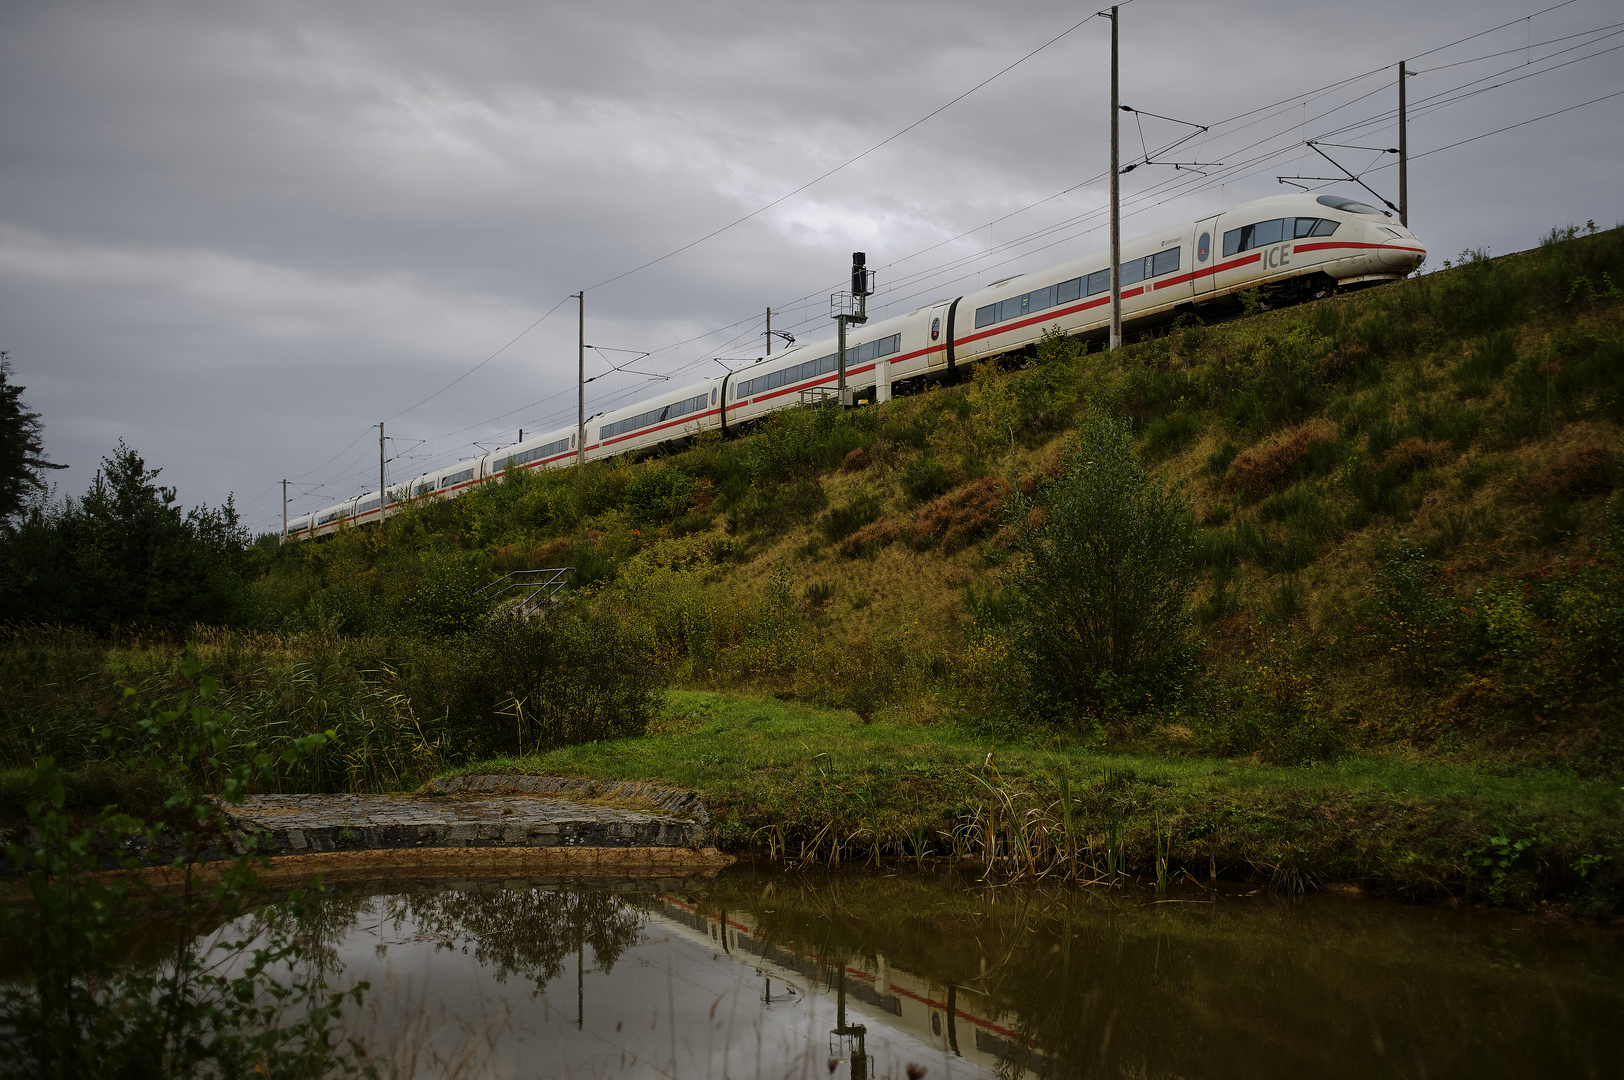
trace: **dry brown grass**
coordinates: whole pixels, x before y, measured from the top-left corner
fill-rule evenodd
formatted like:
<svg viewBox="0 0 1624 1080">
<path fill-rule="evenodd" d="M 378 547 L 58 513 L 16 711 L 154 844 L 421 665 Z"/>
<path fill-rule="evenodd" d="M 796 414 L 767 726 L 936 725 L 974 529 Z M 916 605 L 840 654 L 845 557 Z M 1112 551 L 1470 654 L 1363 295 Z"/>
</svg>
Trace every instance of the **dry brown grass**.
<svg viewBox="0 0 1624 1080">
<path fill-rule="evenodd" d="M 1317 445 L 1333 443 L 1337 440 L 1337 427 L 1328 420 L 1315 419 L 1292 427 L 1265 441 L 1240 453 L 1230 465 L 1224 481 L 1225 491 L 1242 491 L 1249 499 L 1257 499 L 1291 480 L 1296 464 Z"/>
<path fill-rule="evenodd" d="M 988 476 L 938 498 L 921 509 L 912 528 L 917 540 L 936 537 L 944 554 L 952 554 L 967 547 L 983 536 L 996 530 L 1001 522 L 1003 508 L 1013 490 L 1007 481 L 997 476 Z"/>
<path fill-rule="evenodd" d="M 843 460 L 841 467 L 841 471 L 849 473 L 854 472 L 860 472 L 868 468 L 871 461 L 869 453 L 864 447 L 858 447 L 847 454 Z"/>
<path fill-rule="evenodd" d="M 1396 462 L 1402 475 L 1406 477 L 1422 469 L 1434 467 L 1447 461 L 1454 454 L 1451 445 L 1446 442 L 1425 440 L 1415 435 L 1401 441 L 1390 449 L 1386 455 L 1387 461 Z"/>
<path fill-rule="evenodd" d="M 1611 490 L 1610 459 L 1606 446 L 1598 442 L 1574 446 L 1560 459 L 1524 476 L 1515 486 L 1515 494 L 1531 502 L 1555 496 L 1581 498 L 1603 493 Z"/>
<path fill-rule="evenodd" d="M 863 554 L 873 546 L 884 548 L 895 542 L 898 535 L 898 530 L 894 522 L 882 519 L 859 528 L 840 544 L 840 552 L 848 558 L 855 558 Z"/>
<path fill-rule="evenodd" d="M 1352 372 L 1368 355 L 1368 350 L 1360 341 L 1349 342 L 1326 354 L 1314 366 L 1315 377 L 1324 383 L 1335 383 L 1340 381 Z"/>
</svg>

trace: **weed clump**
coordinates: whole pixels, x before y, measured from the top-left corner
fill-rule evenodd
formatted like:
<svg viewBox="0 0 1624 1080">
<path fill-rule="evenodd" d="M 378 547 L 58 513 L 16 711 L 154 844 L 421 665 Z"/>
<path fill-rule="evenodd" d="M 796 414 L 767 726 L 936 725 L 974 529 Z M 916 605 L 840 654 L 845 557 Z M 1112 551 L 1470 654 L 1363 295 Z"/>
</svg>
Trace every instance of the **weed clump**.
<svg viewBox="0 0 1624 1080">
<path fill-rule="evenodd" d="M 920 510 L 913 528 L 914 538 L 918 543 L 938 542 L 944 554 L 953 554 L 998 528 L 1004 505 L 1013 492 L 1009 483 L 1000 477 L 988 476 L 933 501 Z"/>
<path fill-rule="evenodd" d="M 1527 500 L 1538 501 L 1554 497 L 1583 498 L 1607 492 L 1612 486 L 1609 455 L 1605 446 L 1599 443 L 1591 443 L 1574 449 L 1557 462 L 1535 471 L 1524 477 L 1516 486 L 1516 494 Z"/>
<path fill-rule="evenodd" d="M 1224 483 L 1226 491 L 1237 491 L 1254 500 L 1282 486 L 1297 476 L 1299 466 L 1316 448 L 1333 446 L 1337 440 L 1336 426 L 1326 420 L 1313 420 L 1295 426 L 1259 445 L 1243 451 L 1236 455 L 1227 467 Z"/>
<path fill-rule="evenodd" d="M 849 559 L 876 554 L 878 550 L 894 543 L 898 537 L 898 529 L 893 522 L 886 520 L 879 520 L 863 526 L 846 537 L 840 544 L 840 552 Z"/>
</svg>

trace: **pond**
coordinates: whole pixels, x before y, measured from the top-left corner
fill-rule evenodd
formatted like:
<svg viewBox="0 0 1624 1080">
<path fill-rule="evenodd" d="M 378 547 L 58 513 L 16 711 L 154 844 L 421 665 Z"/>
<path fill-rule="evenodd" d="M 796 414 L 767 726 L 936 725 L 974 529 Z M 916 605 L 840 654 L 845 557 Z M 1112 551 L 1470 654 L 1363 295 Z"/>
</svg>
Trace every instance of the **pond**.
<svg viewBox="0 0 1624 1080">
<path fill-rule="evenodd" d="M 1602 928 L 1497 913 L 1416 907 L 1335 894 L 1290 898 L 1241 891 L 1176 894 L 1162 903 L 1149 893 L 990 886 L 952 872 L 800 875 L 735 866 L 712 878 L 374 881 L 330 886 L 302 927 L 308 958 L 335 985 L 370 980 L 366 1009 L 351 1028 L 407 1075 L 622 1077 L 904 1077 L 1024 1076 L 1245 1077 L 1575 1077 L 1624 1075 L 1624 935 Z"/>
</svg>

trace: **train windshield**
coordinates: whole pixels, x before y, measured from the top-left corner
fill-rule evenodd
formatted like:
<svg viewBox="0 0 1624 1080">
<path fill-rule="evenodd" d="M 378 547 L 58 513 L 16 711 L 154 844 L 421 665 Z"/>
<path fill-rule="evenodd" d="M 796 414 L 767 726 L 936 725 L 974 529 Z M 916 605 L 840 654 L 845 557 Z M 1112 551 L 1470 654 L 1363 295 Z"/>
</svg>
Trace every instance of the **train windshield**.
<svg viewBox="0 0 1624 1080">
<path fill-rule="evenodd" d="M 1386 216 L 1383 211 L 1366 204 L 1350 199 L 1334 196 L 1319 196 L 1316 201 L 1323 205 L 1349 213 L 1379 216 Z"/>
</svg>

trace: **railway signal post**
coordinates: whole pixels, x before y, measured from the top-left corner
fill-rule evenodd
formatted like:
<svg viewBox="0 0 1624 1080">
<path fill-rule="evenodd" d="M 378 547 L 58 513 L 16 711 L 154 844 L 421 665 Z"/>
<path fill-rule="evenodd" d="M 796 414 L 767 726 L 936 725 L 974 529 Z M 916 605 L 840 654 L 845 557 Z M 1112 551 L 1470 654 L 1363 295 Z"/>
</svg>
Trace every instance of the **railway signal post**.
<svg viewBox="0 0 1624 1080">
<path fill-rule="evenodd" d="M 836 293 L 831 295 L 832 314 L 837 323 L 837 347 L 838 393 L 841 406 L 848 406 L 853 403 L 847 388 L 846 337 L 848 324 L 866 324 L 866 298 L 873 293 L 873 271 L 866 269 L 866 252 L 853 252 L 852 258 L 850 293 Z"/>
</svg>

